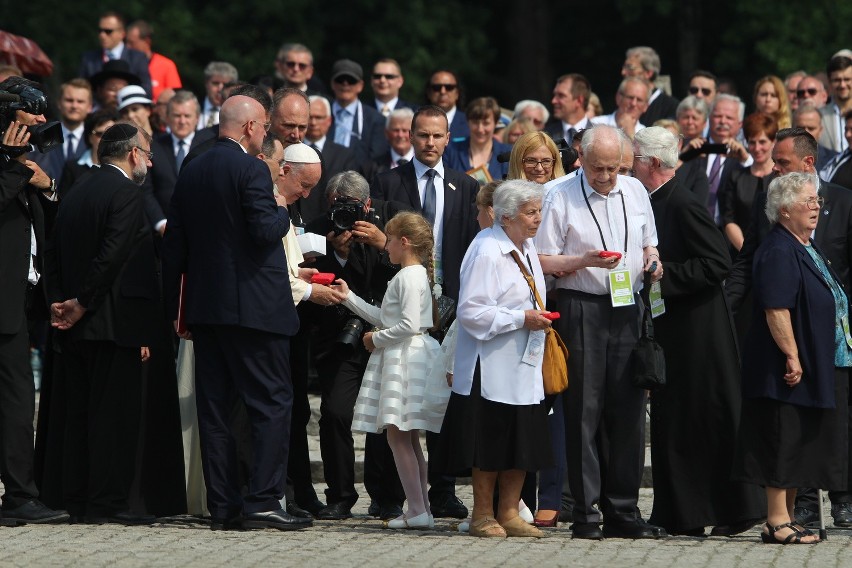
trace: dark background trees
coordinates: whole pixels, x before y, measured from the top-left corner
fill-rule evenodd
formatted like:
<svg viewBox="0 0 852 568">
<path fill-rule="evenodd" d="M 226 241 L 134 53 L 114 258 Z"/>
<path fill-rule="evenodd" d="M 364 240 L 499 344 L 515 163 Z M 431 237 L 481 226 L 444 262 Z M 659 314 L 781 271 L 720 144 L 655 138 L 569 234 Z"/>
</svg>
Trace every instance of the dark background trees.
<svg viewBox="0 0 852 568">
<path fill-rule="evenodd" d="M 651 45 L 662 55 L 663 73 L 671 76 L 673 94 L 683 97 L 686 77 L 694 68 L 704 68 L 732 79 L 749 104 L 755 79 L 770 72 L 781 76 L 800 68 L 813 72 L 823 70 L 830 54 L 852 44 L 852 28 L 845 24 L 852 16 L 852 3 L 818 0 L 805 3 L 792 0 L 654 0 L 598 0 L 590 3 L 573 0 L 461 0 L 388 2 L 384 0 L 326 1 L 288 0 L 281 2 L 209 2 L 201 0 L 126 0 L 120 3 L 96 0 L 83 3 L 52 0 L 27 3 L 0 0 L 1 29 L 35 39 L 57 66 L 51 81 L 55 85 L 75 75 L 81 52 L 95 47 L 98 13 L 108 9 L 119 9 L 131 19 L 143 18 L 155 25 L 155 49 L 176 60 L 186 86 L 201 93 L 204 65 L 213 59 L 235 63 L 243 79 L 270 72 L 277 49 L 285 40 L 303 42 L 314 51 L 317 75 L 326 79 L 333 61 L 344 56 L 361 62 L 368 73 L 372 60 L 389 55 L 401 61 L 406 79 L 403 96 L 419 102 L 430 70 L 440 66 L 458 70 L 469 97 L 490 94 L 510 108 L 518 99 L 533 98 L 549 102 L 554 77 L 575 70 L 588 76 L 606 108 L 611 108 L 625 49 L 634 45 Z"/>
</svg>

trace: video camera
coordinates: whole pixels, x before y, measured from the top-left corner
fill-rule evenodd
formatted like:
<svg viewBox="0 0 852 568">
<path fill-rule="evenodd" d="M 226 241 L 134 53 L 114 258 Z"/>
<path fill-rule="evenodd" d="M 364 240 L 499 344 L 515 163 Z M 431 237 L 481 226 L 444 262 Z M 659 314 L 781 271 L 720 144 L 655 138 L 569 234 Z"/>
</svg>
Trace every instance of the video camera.
<svg viewBox="0 0 852 568">
<path fill-rule="evenodd" d="M 32 115 L 43 115 L 47 110 L 47 99 L 43 92 L 33 86 L 18 84 L 10 87 L 6 90 L 0 90 L 0 125 L 3 125 L 4 132 L 10 122 L 14 120 L 15 112 L 19 110 Z M 36 148 L 41 152 L 45 153 L 63 144 L 64 140 L 60 122 L 55 121 L 28 127 L 30 135 L 29 146 L 21 147 L 13 147 L 0 144 L 0 152 L 10 158 L 15 158 Z"/>
<path fill-rule="evenodd" d="M 361 221 L 365 221 L 374 224 L 378 224 L 380 220 L 373 209 L 367 209 L 364 203 L 353 197 L 339 196 L 335 200 L 328 211 L 328 216 L 334 226 L 334 230 L 335 234 L 340 234 L 345 231 L 351 230 L 356 222 Z"/>
</svg>

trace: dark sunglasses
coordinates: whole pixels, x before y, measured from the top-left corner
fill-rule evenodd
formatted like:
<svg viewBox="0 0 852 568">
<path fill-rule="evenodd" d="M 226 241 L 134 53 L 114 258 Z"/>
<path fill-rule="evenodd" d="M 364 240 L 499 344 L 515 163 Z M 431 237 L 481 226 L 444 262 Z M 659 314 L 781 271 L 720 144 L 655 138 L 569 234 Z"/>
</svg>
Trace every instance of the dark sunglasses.
<svg viewBox="0 0 852 568">
<path fill-rule="evenodd" d="M 395 74 L 391 74 L 373 73 L 372 76 L 373 80 L 380 80 L 384 78 L 384 79 L 389 80 L 387 81 L 393 80 L 399 77 L 399 75 Z"/>
<path fill-rule="evenodd" d="M 355 85 L 360 81 L 352 76 L 344 75 L 338 77 L 333 80 L 334 83 L 349 85 Z"/>
<path fill-rule="evenodd" d="M 309 64 L 304 63 L 300 62 L 290 61 L 285 61 L 286 68 L 287 67 L 293 69 L 297 68 L 300 70 L 304 70 L 308 68 Z"/>
<path fill-rule="evenodd" d="M 706 98 L 710 96 L 712 92 L 710 88 L 689 87 L 689 93 L 693 95 L 697 95 L 700 91 Z"/>
<path fill-rule="evenodd" d="M 812 97 L 817 95 L 818 91 L 816 88 L 810 88 L 806 89 L 799 89 L 795 92 L 798 98 L 804 98 L 806 94 Z"/>
<path fill-rule="evenodd" d="M 456 90 L 457 86 L 456 84 L 430 84 L 429 86 L 431 90 L 437 93 L 442 91 L 443 88 L 448 92 L 452 92 Z"/>
<path fill-rule="evenodd" d="M 102 34 L 110 35 L 114 32 L 118 30 L 114 29 L 111 29 L 101 28 L 99 29 L 99 33 L 104 33 Z"/>
</svg>

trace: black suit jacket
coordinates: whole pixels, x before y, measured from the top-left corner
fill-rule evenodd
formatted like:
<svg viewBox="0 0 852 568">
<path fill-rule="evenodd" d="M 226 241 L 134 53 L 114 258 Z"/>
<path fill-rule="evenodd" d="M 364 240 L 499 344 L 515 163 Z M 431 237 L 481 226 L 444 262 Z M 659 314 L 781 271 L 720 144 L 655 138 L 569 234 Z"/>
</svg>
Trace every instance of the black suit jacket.
<svg viewBox="0 0 852 568">
<path fill-rule="evenodd" d="M 836 184 L 845 188 L 852 189 L 852 160 L 848 160 L 838 168 L 830 180 L 832 184 Z"/>
<path fill-rule="evenodd" d="M 380 174 L 388 171 L 392 169 L 391 156 L 390 151 L 384 155 L 376 159 L 367 162 L 359 166 L 359 171 L 370 184 L 372 186 L 376 181 L 376 177 Z"/>
<path fill-rule="evenodd" d="M 46 257 L 46 278 L 50 303 L 76 298 L 87 308 L 85 315 L 69 330 L 61 333 L 61 341 L 88 340 L 106 340 L 128 347 L 150 345 L 155 333 L 160 294 L 152 238 L 145 222 L 141 189 L 114 167 L 105 165 L 84 178 L 62 199 Z"/>
<path fill-rule="evenodd" d="M 676 112 L 679 100 L 661 91 L 659 96 L 650 103 L 646 111 L 639 117 L 639 122 L 647 126 L 652 126 L 657 120 L 664 119 L 670 119 L 674 120 L 676 117 Z"/>
<path fill-rule="evenodd" d="M 31 244 L 31 227 L 35 228 L 36 239 L 41 252 L 44 238 L 44 225 L 43 216 L 39 202 L 28 183 L 33 174 L 30 169 L 16 161 L 0 164 L 0 276 L 0 334 L 15 334 L 21 329 L 28 280 Z"/>
<path fill-rule="evenodd" d="M 167 212 L 178 176 L 171 134 L 166 132 L 154 136 L 151 146 L 154 155 L 154 159 L 145 181 L 145 189 L 152 192 L 163 213 Z M 197 146 L 199 138 L 197 134 L 193 138 L 191 145 L 186 151 L 187 156 Z M 165 213 L 160 218 L 165 218 Z"/>
<path fill-rule="evenodd" d="M 677 170 L 675 176 L 683 189 L 693 193 L 701 203 L 706 204 L 708 199 L 709 185 L 705 169 L 703 169 L 704 164 L 699 160 L 692 160 L 683 163 Z"/>
<path fill-rule="evenodd" d="M 349 170 L 355 170 L 357 165 L 353 149 L 337 144 L 327 137 L 321 153 L 322 167 L 322 174 L 319 182 L 311 191 L 308 198 L 298 199 L 297 204 L 303 221 L 308 222 L 324 215 L 328 209 L 328 202 L 325 196 L 325 192 L 329 179 L 338 173 Z"/>
<path fill-rule="evenodd" d="M 357 114 L 353 121 L 355 134 L 350 137 L 349 148 L 353 150 L 358 164 L 364 163 L 380 156 L 389 150 L 389 144 L 384 133 L 385 127 L 385 117 L 375 109 L 374 105 L 361 102 L 363 123 L 358 123 Z M 334 141 L 336 124 L 333 122 L 327 134 L 329 140 Z"/>
<path fill-rule="evenodd" d="M 457 301 L 460 287 L 460 273 L 461 263 L 468 246 L 479 230 L 476 220 L 475 196 L 480 186 L 474 179 L 462 172 L 455 171 L 445 167 L 442 254 L 443 276 L 443 293 Z M 411 162 L 377 176 L 376 181 L 371 187 L 371 194 L 374 198 L 386 201 L 391 200 L 400 202 L 417 212 L 423 212 L 413 162 Z"/>
<path fill-rule="evenodd" d="M 814 238 L 817 245 L 827 257 L 843 285 L 849 290 L 852 284 L 850 272 L 852 265 L 852 190 L 820 180 L 819 194 L 826 200 L 821 210 Z M 752 273 L 752 265 L 756 250 L 773 228 L 764 212 L 767 198 L 767 192 L 761 192 L 755 196 L 750 223 L 746 233 L 743 246 L 735 260 L 732 272 L 726 282 L 726 287 L 733 309 L 737 310 L 751 289 Z"/>
<path fill-rule="evenodd" d="M 219 137 L 219 125 L 217 124 L 212 126 L 197 130 L 193 140 L 192 147 L 184 160 L 181 167 L 182 171 L 194 159 L 200 155 L 208 151 L 214 147 Z"/>
<path fill-rule="evenodd" d="M 149 70 L 147 57 L 140 51 L 128 48 L 126 44 L 125 45 L 120 59 L 128 63 L 130 72 L 138 77 L 141 85 L 146 91 L 149 97 L 152 95 L 152 85 Z M 101 71 L 103 66 L 103 49 L 85 51 L 82 57 L 81 64 L 78 72 L 78 76 L 89 79 L 94 75 Z"/>
<path fill-rule="evenodd" d="M 173 193 L 163 245 L 163 273 L 168 320 L 177 320 L 181 273 L 186 275 L 184 299 L 186 324 L 224 325 L 244 327 L 283 335 L 294 335 L 300 326 L 290 288 L 288 267 L 282 239 L 290 227 L 290 218 L 285 207 L 276 206 L 268 167 L 264 162 L 248 154 L 234 141 L 222 138 L 215 146 L 183 169 Z"/>
<path fill-rule="evenodd" d="M 37 163 L 48 176 L 60 183 L 63 175 L 66 162 L 63 146 L 59 146 L 45 154 L 37 151 L 31 153 L 30 158 Z M 79 140 L 74 153 L 71 159 L 66 161 L 75 162 L 85 153 L 89 146 L 83 140 Z"/>
</svg>

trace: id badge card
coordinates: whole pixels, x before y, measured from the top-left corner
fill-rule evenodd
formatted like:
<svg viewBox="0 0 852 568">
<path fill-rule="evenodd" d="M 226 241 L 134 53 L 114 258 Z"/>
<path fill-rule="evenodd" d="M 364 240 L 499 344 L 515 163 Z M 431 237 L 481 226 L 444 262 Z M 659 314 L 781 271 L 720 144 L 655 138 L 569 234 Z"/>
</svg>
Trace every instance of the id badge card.
<svg viewBox="0 0 852 568">
<path fill-rule="evenodd" d="M 664 301 L 661 295 L 661 286 L 659 281 L 652 284 L 649 291 L 649 296 L 652 318 L 655 318 L 665 313 L 666 310 Z"/>
<path fill-rule="evenodd" d="M 543 359 L 545 336 L 546 332 L 543 330 L 534 330 L 529 332 L 528 340 L 524 354 L 522 358 L 522 362 L 534 367 L 540 364 Z"/>
<path fill-rule="evenodd" d="M 609 279 L 610 294 L 613 307 L 622 307 L 636 304 L 632 288 L 632 281 L 629 268 L 620 270 L 613 270 L 608 273 Z"/>
<path fill-rule="evenodd" d="M 848 315 L 842 315 L 842 325 L 844 333 L 845 338 L 848 346 L 852 349 L 852 335 L 850 335 L 850 328 L 849 319 Z"/>
</svg>

